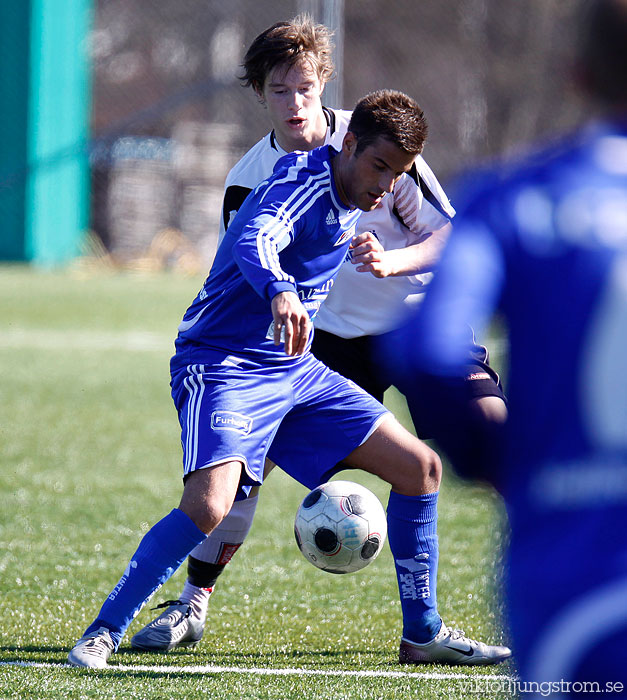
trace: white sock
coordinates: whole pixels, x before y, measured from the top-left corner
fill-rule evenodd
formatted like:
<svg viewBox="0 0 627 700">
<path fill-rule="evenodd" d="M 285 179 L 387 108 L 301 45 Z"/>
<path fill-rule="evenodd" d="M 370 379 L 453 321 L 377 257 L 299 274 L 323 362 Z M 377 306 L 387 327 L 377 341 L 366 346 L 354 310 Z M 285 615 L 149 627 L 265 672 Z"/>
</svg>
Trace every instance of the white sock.
<svg viewBox="0 0 627 700">
<path fill-rule="evenodd" d="M 206 618 L 208 605 L 213 588 L 202 588 L 195 586 L 186 580 L 183 590 L 179 598 L 182 602 L 191 605 L 195 616 L 202 619 Z"/>
</svg>

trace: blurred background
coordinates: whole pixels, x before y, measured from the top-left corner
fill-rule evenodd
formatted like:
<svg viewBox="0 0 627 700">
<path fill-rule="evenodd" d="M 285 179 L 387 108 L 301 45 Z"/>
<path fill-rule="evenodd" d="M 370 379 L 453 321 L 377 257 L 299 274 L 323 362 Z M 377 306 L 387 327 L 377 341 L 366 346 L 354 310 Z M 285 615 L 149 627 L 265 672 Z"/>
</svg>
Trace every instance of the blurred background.
<svg viewBox="0 0 627 700">
<path fill-rule="evenodd" d="M 0 3 L 2 127 L 0 131 L 0 261 L 26 261 L 45 267 L 64 266 L 78 259 L 115 268 L 156 270 L 166 268 L 195 273 L 209 266 L 215 250 L 223 183 L 229 169 L 268 129 L 269 124 L 251 89 L 242 88 L 238 79 L 243 52 L 258 33 L 275 22 L 305 11 L 335 30 L 337 76 L 326 89 L 325 105 L 350 109 L 366 92 L 383 87 L 400 89 L 418 99 L 430 122 L 430 139 L 423 154 L 443 184 L 468 165 L 480 159 L 509 152 L 532 139 L 578 123 L 583 115 L 569 84 L 569 52 L 573 43 L 575 0 L 278 0 L 22 0 Z"/>
</svg>

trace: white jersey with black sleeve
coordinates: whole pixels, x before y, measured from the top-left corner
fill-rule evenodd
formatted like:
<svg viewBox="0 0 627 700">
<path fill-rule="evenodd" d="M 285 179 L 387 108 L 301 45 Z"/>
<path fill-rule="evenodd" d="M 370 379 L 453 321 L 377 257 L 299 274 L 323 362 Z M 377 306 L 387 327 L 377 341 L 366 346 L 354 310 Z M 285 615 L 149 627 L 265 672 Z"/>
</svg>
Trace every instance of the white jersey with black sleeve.
<svg viewBox="0 0 627 700">
<path fill-rule="evenodd" d="M 316 317 L 315 326 L 340 337 L 349 338 L 384 333 L 396 327 L 407 311 L 421 301 L 432 274 L 428 273 L 379 279 L 368 273 L 358 273 L 348 256 L 336 278 L 334 287 Z M 419 242 L 427 234 L 443 227 L 452 219 L 455 213 L 437 179 L 423 158 L 419 155 L 410 173 L 401 177 L 392 194 L 384 197 L 380 205 L 372 212 L 364 212 L 357 223 L 356 233 L 373 232 L 385 249 L 400 249 Z M 250 191 L 272 172 L 275 162 L 285 154 L 272 131 L 250 149 L 227 175 L 220 227 L 220 242 L 228 225 Z M 325 141 L 339 151 L 351 117 L 351 111 L 325 109 L 328 127 Z"/>
</svg>

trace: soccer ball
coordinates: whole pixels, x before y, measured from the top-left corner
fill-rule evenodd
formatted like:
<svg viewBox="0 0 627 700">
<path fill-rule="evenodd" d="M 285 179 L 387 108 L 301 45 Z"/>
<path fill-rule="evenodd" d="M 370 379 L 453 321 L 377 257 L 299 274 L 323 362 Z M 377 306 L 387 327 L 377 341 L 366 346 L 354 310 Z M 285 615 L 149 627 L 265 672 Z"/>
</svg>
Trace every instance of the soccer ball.
<svg viewBox="0 0 627 700">
<path fill-rule="evenodd" d="M 300 550 L 306 559 L 317 567 L 331 573 L 342 574 L 349 573 L 362 569 L 377 557 L 385 541 L 387 530 L 386 515 L 380 502 L 372 492 L 359 484 L 347 481 L 333 481 L 321 485 L 309 493 L 302 502 L 297 512 L 294 527 L 295 537 Z"/>
</svg>

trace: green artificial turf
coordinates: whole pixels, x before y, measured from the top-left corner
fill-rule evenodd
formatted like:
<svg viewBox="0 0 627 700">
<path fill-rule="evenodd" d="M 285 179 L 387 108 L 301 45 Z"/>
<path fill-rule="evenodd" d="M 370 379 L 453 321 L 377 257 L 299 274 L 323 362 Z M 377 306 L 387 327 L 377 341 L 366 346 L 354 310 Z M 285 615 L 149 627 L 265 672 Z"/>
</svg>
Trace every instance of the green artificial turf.
<svg viewBox="0 0 627 700">
<path fill-rule="evenodd" d="M 392 559 L 388 548 L 367 568 L 353 575 L 335 576 L 317 570 L 300 555 L 293 538 L 293 516 L 306 490 L 276 469 L 264 486 L 251 535 L 219 581 L 211 601 L 206 635 L 196 649 L 157 655 L 132 653 L 127 640 L 154 616 L 147 606 L 140 614 L 107 671 L 95 672 L 66 667 L 66 655 L 118 580 L 144 532 L 179 502 L 182 472 L 178 420 L 169 395 L 168 363 L 178 322 L 203 280 L 164 274 L 157 275 L 52 273 L 7 266 L 0 268 L 0 606 L 0 698 L 333 698 L 407 698 L 514 697 L 492 675 L 516 673 L 511 662 L 496 668 L 400 667 L 396 662 L 402 623 Z M 440 560 L 438 604 L 446 622 L 488 642 L 505 642 L 499 584 L 503 517 L 500 501 L 488 488 L 462 483 L 447 470 L 439 503 Z M 177 597 L 186 573 L 182 569 L 154 596 L 153 603 Z M 367 485 L 386 503 L 386 486 L 358 471 L 341 475 Z M 385 401 L 406 422 L 403 402 L 391 392 Z"/>
</svg>

